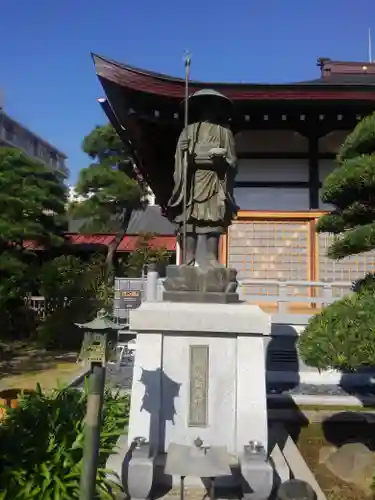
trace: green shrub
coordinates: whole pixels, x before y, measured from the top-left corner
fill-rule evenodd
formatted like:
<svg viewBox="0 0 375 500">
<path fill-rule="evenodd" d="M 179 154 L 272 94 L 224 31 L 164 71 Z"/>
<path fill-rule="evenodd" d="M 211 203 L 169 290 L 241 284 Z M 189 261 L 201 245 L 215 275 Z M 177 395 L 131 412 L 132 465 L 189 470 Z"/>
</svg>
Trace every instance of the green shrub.
<svg viewBox="0 0 375 500">
<path fill-rule="evenodd" d="M 0 427 L 0 483 L 3 489 L 0 494 L 0 500 L 24 500 L 28 499 L 47 500 L 64 500 L 79 499 L 79 486 L 82 461 L 84 433 L 84 421 L 87 399 L 86 393 L 75 389 L 56 390 L 53 394 L 43 394 L 38 387 L 36 393 L 23 397 L 18 408 L 10 409 L 6 418 Z M 97 499 L 106 499 L 115 498 L 112 489 L 113 484 L 106 478 L 105 464 L 115 445 L 119 436 L 124 433 L 128 419 L 129 402 L 127 397 L 112 394 L 108 391 L 105 395 L 102 419 L 102 428 L 100 444 L 99 467 L 97 477 Z"/>
<path fill-rule="evenodd" d="M 324 182 L 322 192 L 322 201 L 333 205 L 333 210 L 319 219 L 316 231 L 334 234 L 334 238 L 328 250 L 328 256 L 333 259 L 341 259 L 347 256 L 369 251 L 375 248 L 375 147 L 375 112 L 359 122 L 355 128 L 346 138 L 337 156 L 337 168 L 327 176 Z"/>
<path fill-rule="evenodd" d="M 80 321 L 80 315 L 75 314 L 71 307 L 58 309 L 46 316 L 46 317 L 37 327 L 37 344 L 46 349 L 66 350 L 79 351 L 83 340 L 83 330 L 75 325 L 74 322 L 80 322 L 85 323 L 87 319 L 87 315 L 81 315 L 82 319 Z"/>
<path fill-rule="evenodd" d="M 62 255 L 42 265 L 41 272 L 39 293 L 45 297 L 46 311 L 45 319 L 40 324 L 37 329 L 37 339 L 44 348 L 65 349 L 79 349 L 82 342 L 82 332 L 76 327 L 74 323 L 83 323 L 93 319 L 97 311 L 102 308 L 109 309 L 113 308 L 113 287 L 107 283 L 105 271 L 105 262 L 98 256 L 94 256 L 90 262 L 85 263 L 76 257 L 68 255 Z"/>
<path fill-rule="evenodd" d="M 13 340 L 35 339 L 36 329 L 38 322 L 37 313 L 26 306 L 24 300 L 12 299 L 14 300 L 8 300 L 7 304 L 3 307 L 0 306 L 0 335 L 1 339 L 15 341 Z"/>
<path fill-rule="evenodd" d="M 42 296 L 59 301 L 64 302 L 65 298 L 72 299 L 80 290 L 80 280 L 85 270 L 83 262 L 78 257 L 69 255 L 62 255 L 42 264 L 40 271 L 40 281 L 39 292 Z"/>
<path fill-rule="evenodd" d="M 375 274 L 373 273 L 367 273 L 363 278 L 359 279 L 353 283 L 352 290 L 357 293 L 366 292 L 375 292 Z"/>
<path fill-rule="evenodd" d="M 326 307 L 321 313 L 311 318 L 306 328 L 299 338 L 299 351 L 304 362 L 319 369 L 337 369 L 347 371 L 353 371 L 366 366 L 375 366 L 375 296 L 373 292 L 367 291 L 359 294 L 355 293 Z"/>
<path fill-rule="evenodd" d="M 130 277 L 140 277 L 150 263 L 157 265 L 159 274 L 163 275 L 165 266 L 166 266 L 170 259 L 170 254 L 165 247 L 158 248 L 153 246 L 152 242 L 155 237 L 155 235 L 151 233 L 143 233 L 138 236 L 135 250 L 128 255 L 126 265 L 126 275 Z"/>
</svg>

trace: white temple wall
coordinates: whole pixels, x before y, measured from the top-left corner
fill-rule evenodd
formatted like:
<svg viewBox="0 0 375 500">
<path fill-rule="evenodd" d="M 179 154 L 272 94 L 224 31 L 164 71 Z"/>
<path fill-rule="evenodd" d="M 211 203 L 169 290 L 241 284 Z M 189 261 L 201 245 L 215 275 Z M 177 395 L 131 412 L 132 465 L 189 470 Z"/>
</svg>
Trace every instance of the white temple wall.
<svg viewBox="0 0 375 500">
<path fill-rule="evenodd" d="M 234 191 L 237 203 L 243 212 L 229 228 L 226 254 L 228 265 L 237 269 L 239 279 L 318 281 L 352 281 L 375 269 L 375 251 L 355 255 L 339 261 L 333 261 L 327 257 L 327 250 L 332 240 L 332 234 L 315 234 L 315 227 L 320 215 L 310 208 L 308 140 L 294 131 L 270 131 L 262 130 L 244 132 L 236 136 L 239 160 L 238 174 L 236 178 L 237 186 Z M 324 183 L 325 179 L 337 166 L 334 158 L 349 131 L 334 131 L 319 139 L 319 153 L 326 156 L 318 161 L 319 182 Z M 253 290 L 254 294 L 276 293 L 272 285 L 259 285 L 259 291 Z M 318 210 L 329 210 L 333 207 L 320 201 Z M 279 218 L 271 214 L 278 211 L 291 212 Z M 289 153 L 292 158 L 287 158 Z"/>
<path fill-rule="evenodd" d="M 277 211 L 304 211 L 309 210 L 309 191 L 305 188 L 270 188 L 256 187 L 254 188 L 236 188 L 234 191 L 236 203 L 240 208 L 240 210 L 254 210 Z"/>
<path fill-rule="evenodd" d="M 236 182 L 308 182 L 309 178 L 308 163 L 307 159 L 270 159 L 240 159 L 238 163 L 238 172 L 236 178 Z"/>
<path fill-rule="evenodd" d="M 308 153 L 308 139 L 295 131 L 291 130 L 246 130 L 238 133 L 235 137 L 237 154 L 241 155 L 243 153 L 264 153 L 268 152 L 273 153 Z"/>
<path fill-rule="evenodd" d="M 267 187 L 265 184 L 279 182 L 283 183 L 290 182 L 308 182 L 308 164 L 307 159 L 241 159 L 239 162 L 238 173 L 236 178 L 236 182 L 257 183 L 261 183 L 265 186 L 250 186 L 236 187 L 234 191 L 236 201 L 241 210 L 309 210 L 309 191 L 307 187 L 291 187 L 277 186 Z"/>
</svg>

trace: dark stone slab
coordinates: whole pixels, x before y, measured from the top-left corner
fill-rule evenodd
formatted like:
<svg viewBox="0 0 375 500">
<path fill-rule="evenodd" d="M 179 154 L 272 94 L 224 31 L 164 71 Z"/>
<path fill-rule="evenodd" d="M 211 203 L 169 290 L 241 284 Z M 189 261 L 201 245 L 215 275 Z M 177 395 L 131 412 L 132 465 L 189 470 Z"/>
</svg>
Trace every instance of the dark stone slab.
<svg viewBox="0 0 375 500">
<path fill-rule="evenodd" d="M 164 282 L 164 287 L 165 291 L 163 297 L 165 301 L 180 302 L 209 303 L 234 303 L 240 301 L 236 292 L 238 285 L 236 277 L 238 272 L 234 269 L 230 269 L 223 266 L 206 268 L 202 268 L 193 266 L 181 265 L 183 266 L 167 266 L 167 277 Z"/>
<path fill-rule="evenodd" d="M 277 500 L 316 500 L 317 497 L 312 487 L 306 482 L 301 480 L 295 479 L 291 479 L 282 484 L 279 489 L 277 495 Z"/>
<path fill-rule="evenodd" d="M 207 293 L 196 291 L 165 291 L 163 294 L 163 300 L 166 301 L 173 302 L 204 303 L 220 303 L 218 304 L 239 303 L 239 295 L 236 293 L 228 293 L 206 292 Z"/>
</svg>

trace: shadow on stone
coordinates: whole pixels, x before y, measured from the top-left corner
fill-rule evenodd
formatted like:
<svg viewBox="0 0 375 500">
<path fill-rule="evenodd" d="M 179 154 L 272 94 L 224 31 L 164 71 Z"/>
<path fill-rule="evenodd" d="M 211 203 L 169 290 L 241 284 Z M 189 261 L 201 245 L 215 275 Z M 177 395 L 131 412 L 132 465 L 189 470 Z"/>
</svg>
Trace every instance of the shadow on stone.
<svg viewBox="0 0 375 500">
<path fill-rule="evenodd" d="M 362 412 L 347 411 L 349 412 L 342 412 L 324 420 L 322 427 L 326 440 L 337 447 L 341 447 L 345 444 L 352 443 L 361 443 L 367 446 L 370 450 L 375 451 L 375 418 L 373 414 Z"/>
<path fill-rule="evenodd" d="M 268 394 L 279 394 L 293 389 L 298 386 L 300 382 L 299 371 L 299 362 L 297 348 L 296 346 L 298 338 L 297 334 L 294 328 L 289 325 L 284 325 L 272 324 L 271 335 L 267 345 L 266 359 L 267 391 Z"/>
<path fill-rule="evenodd" d="M 312 488 L 307 482 L 296 479 L 292 479 L 282 484 L 279 489 L 276 496 L 276 500 L 316 500 L 317 496 Z"/>
<path fill-rule="evenodd" d="M 149 443 L 150 457 L 157 457 L 166 453 L 164 447 L 167 421 L 174 423 L 176 413 L 175 404 L 175 400 L 179 395 L 181 384 L 176 382 L 166 375 L 164 371 L 159 368 L 155 370 L 142 370 L 140 381 L 144 386 L 144 394 L 142 402 L 141 411 L 145 411 L 150 414 Z M 154 466 L 154 471 L 153 484 L 150 495 L 154 498 L 160 497 L 166 494 L 172 488 L 173 478 L 169 475 L 165 474 L 163 467 L 159 467 L 156 458 Z M 131 458 L 131 450 L 124 459 L 123 473 L 123 484 L 127 484 L 127 467 Z"/>
<path fill-rule="evenodd" d="M 363 367 L 353 372 L 343 372 L 340 381 L 340 385 L 346 393 L 358 398 L 362 403 L 364 407 L 373 407 L 373 400 L 375 396 L 375 386 L 374 379 L 375 367 Z"/>
</svg>

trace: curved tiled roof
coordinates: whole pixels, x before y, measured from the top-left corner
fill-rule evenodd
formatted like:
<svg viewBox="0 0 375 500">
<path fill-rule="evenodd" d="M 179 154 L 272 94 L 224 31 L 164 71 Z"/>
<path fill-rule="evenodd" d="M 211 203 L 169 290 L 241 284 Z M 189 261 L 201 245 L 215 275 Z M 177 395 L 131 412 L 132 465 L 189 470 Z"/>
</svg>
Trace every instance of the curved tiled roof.
<svg viewBox="0 0 375 500">
<path fill-rule="evenodd" d="M 375 83 L 375 74 L 363 72 L 334 73 L 328 78 L 324 77 L 309 81 L 284 84 L 236 83 L 202 82 L 189 81 L 190 92 L 194 92 L 203 89 L 212 88 L 222 92 L 228 97 L 234 100 L 303 100 L 307 99 L 324 100 L 362 100 L 375 101 L 374 87 Z M 99 78 L 103 81 L 108 81 L 129 90 L 182 101 L 184 97 L 184 80 L 163 74 L 145 70 L 121 63 L 93 54 L 93 58 Z"/>
<path fill-rule="evenodd" d="M 106 95 L 104 110 L 109 120 L 126 143 L 130 144 L 135 153 L 135 160 L 138 169 L 154 193 L 159 204 L 166 206 L 173 189 L 173 162 L 175 145 L 182 126 L 182 111 L 181 104 L 185 97 L 185 81 L 182 79 L 120 63 L 98 55 L 93 55 L 96 71 Z M 258 120 L 263 122 L 274 114 L 280 116 L 291 114 L 291 120 L 288 124 L 299 128 L 301 117 L 309 113 L 316 119 L 320 112 L 324 115 L 328 110 L 335 119 L 345 110 L 353 114 L 353 120 L 357 120 L 356 113 L 361 114 L 373 111 L 375 107 L 375 64 L 337 62 L 326 59 L 319 61 L 321 77 L 315 80 L 285 84 L 237 83 L 222 83 L 189 81 L 189 96 L 200 90 L 211 89 L 218 91 L 234 101 L 233 130 L 241 128 L 254 128 Z M 314 125 L 306 119 L 305 126 L 306 130 Z"/>
<path fill-rule="evenodd" d="M 129 234 L 154 233 L 160 235 L 171 235 L 175 234 L 175 226 L 165 217 L 162 214 L 161 208 L 156 205 L 154 206 L 149 206 L 144 210 L 134 210 L 131 216 L 128 227 L 127 232 Z"/>
</svg>

